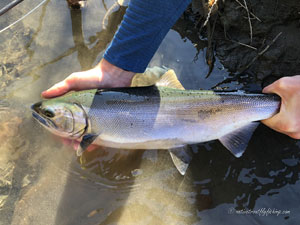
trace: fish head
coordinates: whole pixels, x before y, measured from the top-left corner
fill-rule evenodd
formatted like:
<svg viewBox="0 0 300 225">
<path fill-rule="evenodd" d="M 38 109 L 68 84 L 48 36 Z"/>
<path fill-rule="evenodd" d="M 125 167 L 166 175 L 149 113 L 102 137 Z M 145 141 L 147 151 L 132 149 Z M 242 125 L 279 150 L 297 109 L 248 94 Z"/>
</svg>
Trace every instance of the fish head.
<svg viewBox="0 0 300 225">
<path fill-rule="evenodd" d="M 34 104 L 31 106 L 32 112 L 33 117 L 43 126 L 52 133 L 59 136 L 72 139 L 76 139 L 81 137 L 85 132 L 88 126 L 88 120 L 85 111 L 82 106 L 76 103 L 71 103 L 60 101 L 50 100 L 46 100 Z"/>
</svg>

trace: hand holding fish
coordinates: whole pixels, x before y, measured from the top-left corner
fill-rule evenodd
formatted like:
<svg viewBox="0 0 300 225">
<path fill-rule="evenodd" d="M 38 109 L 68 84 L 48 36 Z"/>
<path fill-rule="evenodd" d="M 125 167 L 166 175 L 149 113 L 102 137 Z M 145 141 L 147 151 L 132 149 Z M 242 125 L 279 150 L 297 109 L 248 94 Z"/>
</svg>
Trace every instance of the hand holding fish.
<svg viewBox="0 0 300 225">
<path fill-rule="evenodd" d="M 272 117 L 263 121 L 264 124 L 277 131 L 285 134 L 291 137 L 296 139 L 300 139 L 300 100 L 299 102 L 300 94 L 300 89 L 299 91 L 300 83 L 300 75 L 290 77 L 284 77 L 276 81 L 263 89 L 263 93 L 274 93 L 280 96 L 282 100 L 280 109 L 279 113 Z"/>
<path fill-rule="evenodd" d="M 130 86 L 133 77 L 135 73 L 128 71 L 126 71 L 110 63 L 106 60 L 102 59 L 99 64 L 98 64 L 93 68 L 89 70 L 81 72 L 77 72 L 73 73 L 63 80 L 42 93 L 42 97 L 47 98 L 51 98 L 55 97 L 60 96 L 70 91 L 76 91 L 97 88 L 126 87 Z"/>
</svg>

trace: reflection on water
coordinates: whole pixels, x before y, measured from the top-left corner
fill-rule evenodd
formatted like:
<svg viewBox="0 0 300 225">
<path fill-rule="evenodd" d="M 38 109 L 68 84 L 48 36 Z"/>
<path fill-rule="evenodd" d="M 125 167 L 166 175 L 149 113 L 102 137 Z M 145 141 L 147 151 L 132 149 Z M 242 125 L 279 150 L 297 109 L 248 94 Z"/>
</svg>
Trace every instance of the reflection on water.
<svg viewBox="0 0 300 225">
<path fill-rule="evenodd" d="M 190 146 L 194 154 L 193 160 L 184 178 L 178 173 L 166 151 L 138 151 L 107 149 L 101 148 L 85 154 L 80 158 L 76 158 L 73 150 L 63 145 L 32 120 L 29 108 L 30 104 L 38 100 L 41 91 L 73 72 L 89 68 L 98 62 L 117 28 L 126 9 L 121 8 L 109 17 L 108 30 L 102 29 L 101 22 L 107 10 L 115 1 L 103 1 L 89 0 L 88 7 L 80 11 L 69 10 L 65 1 L 52 0 L 43 5 L 39 10 L 11 29 L 0 35 L 1 44 L 0 85 L 1 89 L 0 100 L 0 216 L 1 224 L 179 224 L 294 224 L 298 221 L 299 177 L 299 142 L 277 133 L 263 126 L 258 128 L 244 156 L 236 160 L 218 141 Z M 204 58 L 207 42 L 200 39 L 193 25 L 181 18 L 168 35 L 151 62 L 152 66 L 165 66 L 174 68 L 185 88 L 211 88 L 229 76 L 218 61 L 209 79 L 204 78 L 208 71 Z M 31 7 L 25 2 L 22 7 L 16 8 L 0 20 L 0 26 L 6 26 L 7 22 L 17 18 Z M 287 210 L 291 213 L 277 216 L 273 215 L 265 216 L 254 214 L 255 210 Z M 232 88 L 239 88 L 245 85 L 234 81 L 228 85 Z M 237 210 L 251 210 L 252 213 L 242 214 Z"/>
</svg>

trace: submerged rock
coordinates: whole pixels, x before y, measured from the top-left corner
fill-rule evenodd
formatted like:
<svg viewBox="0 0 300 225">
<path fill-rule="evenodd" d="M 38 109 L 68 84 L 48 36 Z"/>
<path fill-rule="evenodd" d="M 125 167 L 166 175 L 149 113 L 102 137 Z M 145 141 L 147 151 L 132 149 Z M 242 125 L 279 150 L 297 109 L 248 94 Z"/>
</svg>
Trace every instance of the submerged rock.
<svg viewBox="0 0 300 225">
<path fill-rule="evenodd" d="M 73 9 L 79 9 L 85 7 L 87 3 L 87 0 L 67 0 L 69 7 Z"/>
</svg>

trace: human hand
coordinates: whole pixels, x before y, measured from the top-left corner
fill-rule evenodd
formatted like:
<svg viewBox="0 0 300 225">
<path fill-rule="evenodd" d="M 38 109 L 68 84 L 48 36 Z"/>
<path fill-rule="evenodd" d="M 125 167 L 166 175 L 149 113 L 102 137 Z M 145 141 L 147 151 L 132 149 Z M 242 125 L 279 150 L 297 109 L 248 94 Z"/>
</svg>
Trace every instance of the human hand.
<svg viewBox="0 0 300 225">
<path fill-rule="evenodd" d="M 63 145 L 67 146 L 67 147 L 71 146 L 75 151 L 79 148 L 80 142 L 80 140 L 75 140 L 59 137 L 59 138 Z M 87 149 L 86 148 L 85 152 L 90 152 L 95 150 L 96 149 L 100 147 L 97 145 L 92 144 L 90 145 L 89 145 Z"/>
<path fill-rule="evenodd" d="M 42 97 L 47 98 L 51 98 L 59 96 L 64 94 L 70 91 L 77 91 L 96 88 L 105 88 L 122 87 L 126 87 L 130 86 L 133 77 L 135 73 L 134 72 L 126 71 L 120 68 L 115 66 L 104 59 L 102 59 L 99 64 L 98 64 L 93 68 L 89 70 L 81 72 L 77 72 L 73 73 L 66 78 L 62 81 L 54 85 L 50 88 L 42 93 Z"/>
<path fill-rule="evenodd" d="M 281 104 L 279 113 L 268 119 L 262 121 L 264 124 L 277 131 L 285 134 L 291 137 L 296 139 L 300 139 L 300 75 L 290 77 L 284 77 L 276 81 L 263 89 L 263 93 L 275 93 L 281 97 Z"/>
</svg>

